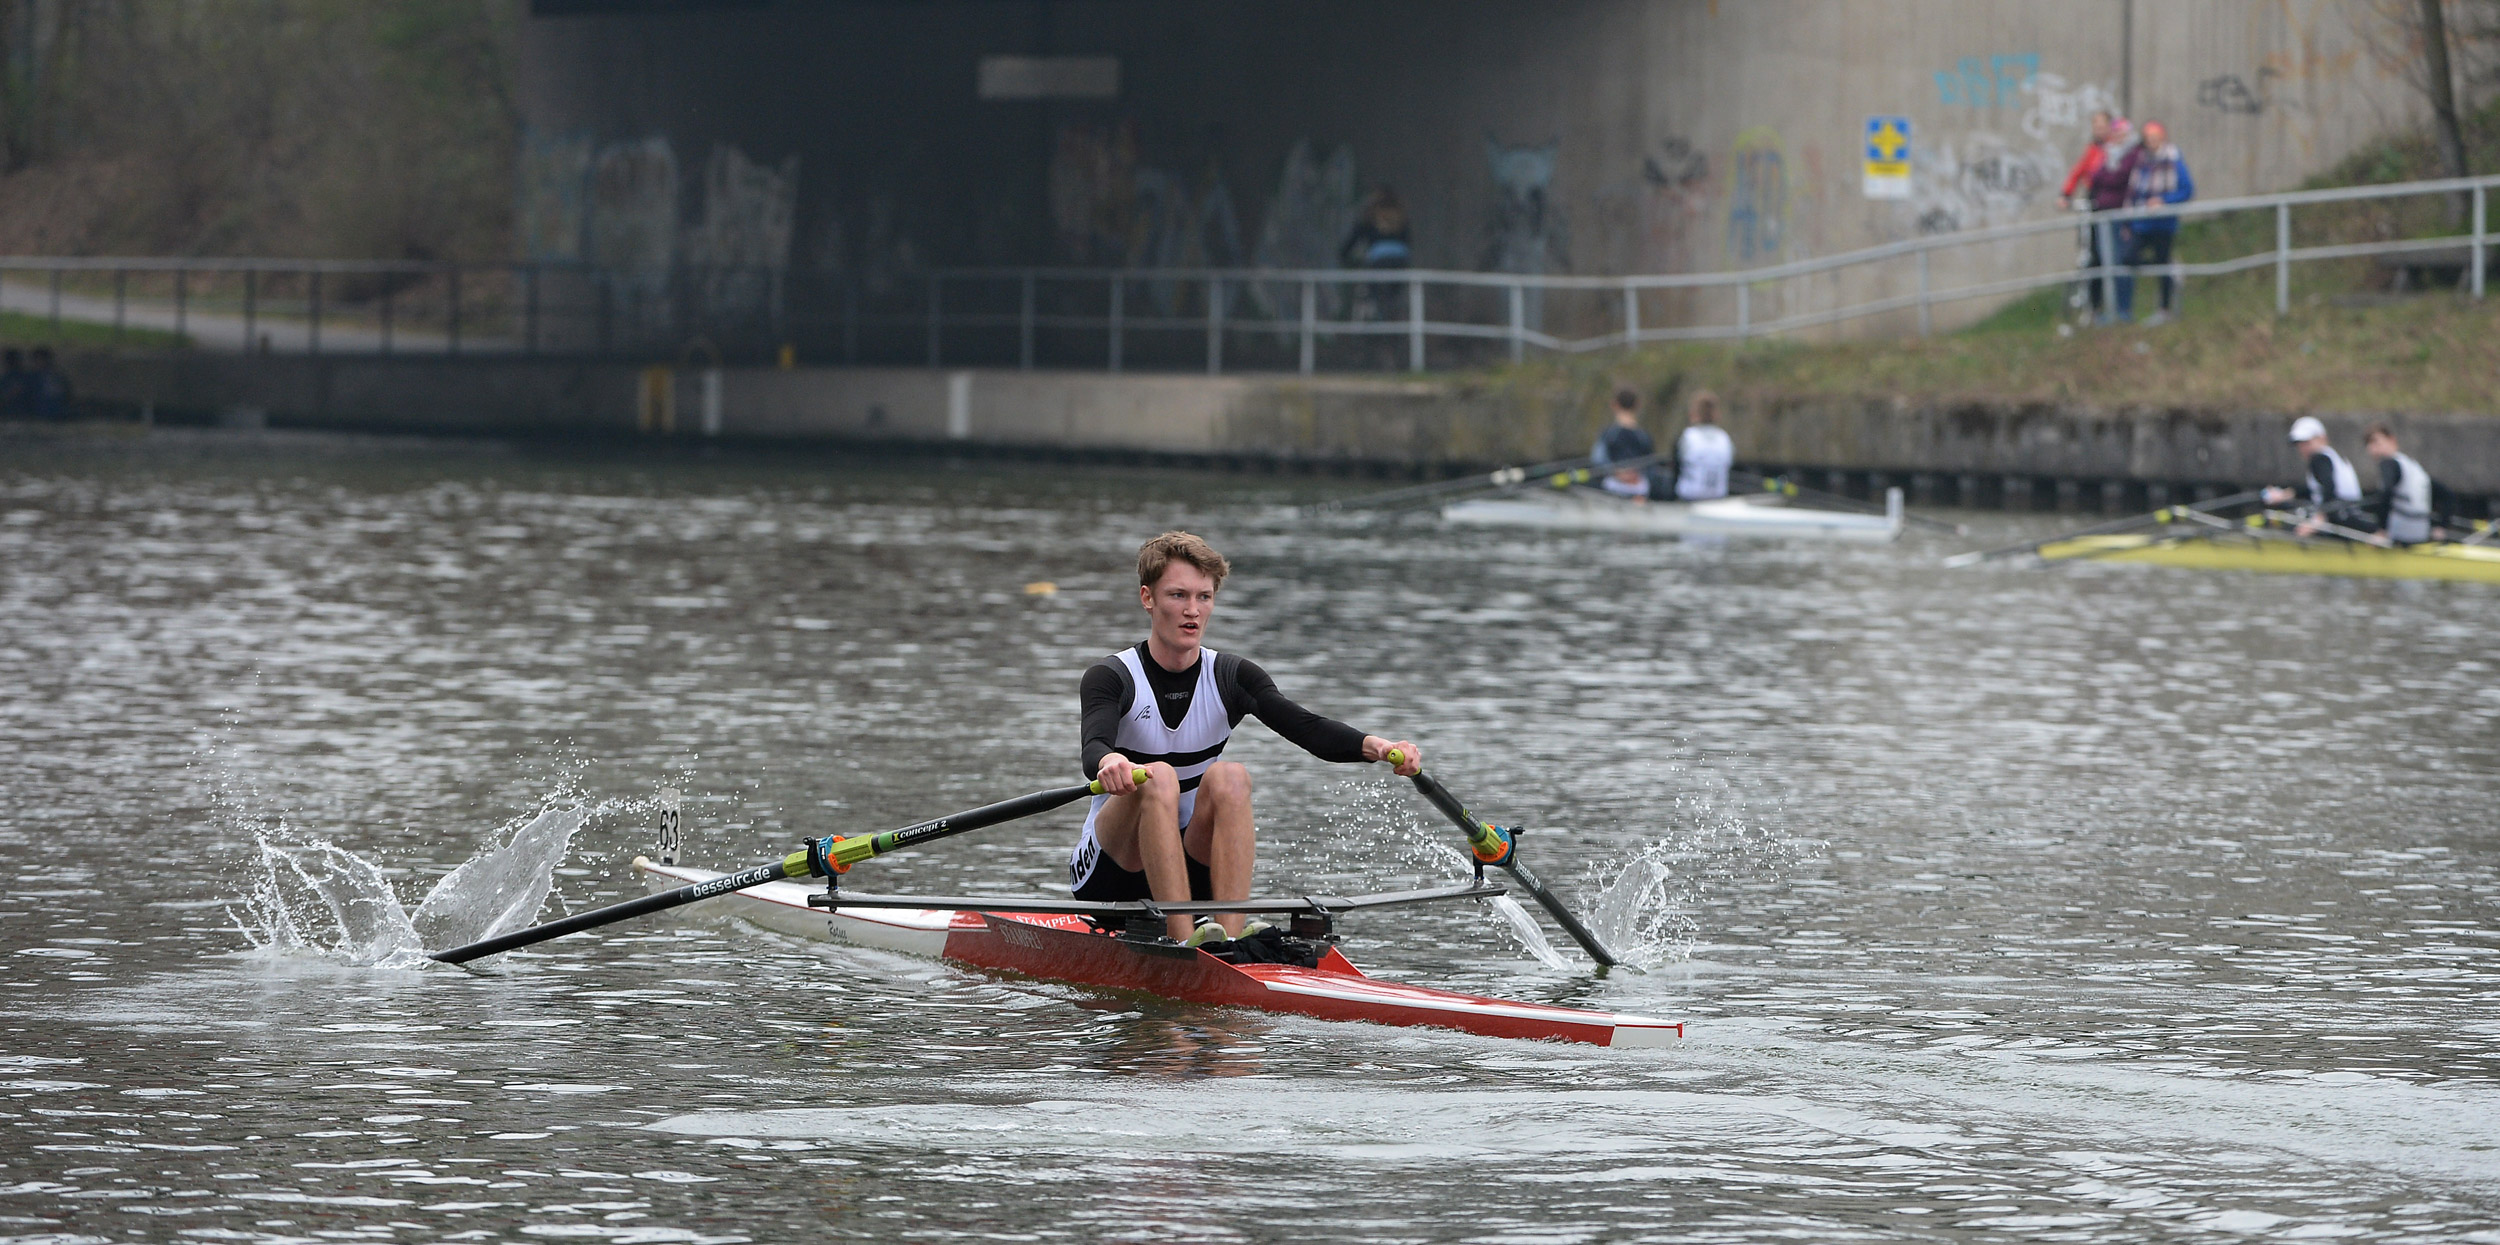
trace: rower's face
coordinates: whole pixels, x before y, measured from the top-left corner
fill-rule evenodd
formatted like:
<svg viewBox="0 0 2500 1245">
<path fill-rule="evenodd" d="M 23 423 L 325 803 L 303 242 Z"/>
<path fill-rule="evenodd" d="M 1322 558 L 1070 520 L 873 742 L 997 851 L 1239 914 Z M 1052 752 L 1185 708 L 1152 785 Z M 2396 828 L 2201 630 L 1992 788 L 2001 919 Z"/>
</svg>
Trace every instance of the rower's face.
<svg viewBox="0 0 2500 1245">
<path fill-rule="evenodd" d="M 1181 561 L 1172 563 L 1152 586 L 1140 586 L 1141 602 L 1149 612 L 1154 636 L 1166 645 L 1183 649 L 1194 649 L 1202 640 L 1204 627 L 1211 614 L 1216 591 L 1215 581 L 1197 568 Z"/>
</svg>

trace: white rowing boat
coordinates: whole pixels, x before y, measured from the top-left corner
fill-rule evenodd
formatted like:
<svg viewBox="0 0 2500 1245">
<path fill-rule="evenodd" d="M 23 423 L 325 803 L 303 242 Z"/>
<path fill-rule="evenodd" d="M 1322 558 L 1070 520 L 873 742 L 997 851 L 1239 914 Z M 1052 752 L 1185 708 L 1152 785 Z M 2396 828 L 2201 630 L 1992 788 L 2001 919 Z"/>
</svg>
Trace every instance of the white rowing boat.
<svg viewBox="0 0 2500 1245">
<path fill-rule="evenodd" d="M 1887 489 L 1885 513 L 1881 515 L 1795 506 L 1779 494 L 1744 495 L 1699 502 L 1636 502 L 1586 487 L 1455 502 L 1441 509 L 1443 519 L 1457 524 L 1573 531 L 1824 541 L 1878 544 L 1895 540 L 1904 525 L 1905 513 L 1901 489 Z"/>
</svg>

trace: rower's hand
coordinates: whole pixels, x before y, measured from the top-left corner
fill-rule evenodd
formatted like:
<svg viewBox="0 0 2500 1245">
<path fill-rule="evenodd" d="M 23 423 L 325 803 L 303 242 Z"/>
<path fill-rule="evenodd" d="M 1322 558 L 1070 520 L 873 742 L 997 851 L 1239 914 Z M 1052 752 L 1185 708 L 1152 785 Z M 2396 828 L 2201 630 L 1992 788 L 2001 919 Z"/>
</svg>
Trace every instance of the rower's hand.
<svg viewBox="0 0 2500 1245">
<path fill-rule="evenodd" d="M 2297 536 L 2305 538 L 2313 535 L 2320 529 L 2320 520 L 2311 517 L 2300 522 L 2294 529 Z"/>
<path fill-rule="evenodd" d="M 1368 762 L 1379 762 L 1387 759 L 1390 752 L 1395 751 L 1400 754 L 1395 771 L 1399 776 L 1412 777 L 1421 772 L 1420 749 L 1409 740 L 1390 741 L 1377 736 L 1366 736 L 1362 745 L 1364 759 Z"/>
<path fill-rule="evenodd" d="M 1122 796 L 1133 793 L 1137 788 L 1136 776 L 1137 770 L 1133 762 L 1121 754 L 1114 752 L 1105 756 L 1098 767 L 1097 778 L 1106 794 L 1116 796 Z"/>
<path fill-rule="evenodd" d="M 2292 500 L 2294 495 L 2292 490 L 2278 487 L 2268 487 L 2263 490 L 2262 499 L 2265 505 L 2279 505 L 2284 504 Z"/>
</svg>

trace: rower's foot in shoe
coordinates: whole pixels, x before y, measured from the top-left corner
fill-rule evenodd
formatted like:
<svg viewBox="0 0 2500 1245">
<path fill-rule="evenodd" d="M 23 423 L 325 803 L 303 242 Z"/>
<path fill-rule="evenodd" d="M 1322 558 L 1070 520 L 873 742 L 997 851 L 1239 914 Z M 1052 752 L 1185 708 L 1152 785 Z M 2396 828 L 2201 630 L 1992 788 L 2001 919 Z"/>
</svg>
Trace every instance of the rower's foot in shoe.
<svg viewBox="0 0 2500 1245">
<path fill-rule="evenodd" d="M 1218 923 L 1212 920 L 1199 923 L 1182 945 L 1189 947 L 1198 947 L 1210 943 L 1229 941 L 1232 936 Z"/>
<path fill-rule="evenodd" d="M 1247 920 L 1241 932 L 1234 937 L 1238 939 L 1245 939 L 1253 937 L 1260 933 L 1273 928 L 1272 923 L 1256 918 Z"/>
</svg>

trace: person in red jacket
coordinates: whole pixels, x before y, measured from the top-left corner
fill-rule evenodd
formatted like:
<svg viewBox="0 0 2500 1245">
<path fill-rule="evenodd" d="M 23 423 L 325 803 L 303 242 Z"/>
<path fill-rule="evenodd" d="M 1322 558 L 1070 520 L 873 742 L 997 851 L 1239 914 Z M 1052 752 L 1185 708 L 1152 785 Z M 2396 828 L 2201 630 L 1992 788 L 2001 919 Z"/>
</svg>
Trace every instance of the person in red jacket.
<svg viewBox="0 0 2500 1245">
<path fill-rule="evenodd" d="M 2061 189 L 2061 199 L 2074 200 L 2079 186 L 2085 183 L 2100 167 L 2104 158 L 2103 146 L 2111 137 L 2116 120 L 2110 112 L 2103 110 L 2092 113 L 2090 120 L 2090 141 L 2082 154 L 2070 169 Z"/>
</svg>

